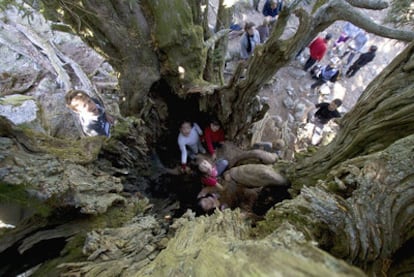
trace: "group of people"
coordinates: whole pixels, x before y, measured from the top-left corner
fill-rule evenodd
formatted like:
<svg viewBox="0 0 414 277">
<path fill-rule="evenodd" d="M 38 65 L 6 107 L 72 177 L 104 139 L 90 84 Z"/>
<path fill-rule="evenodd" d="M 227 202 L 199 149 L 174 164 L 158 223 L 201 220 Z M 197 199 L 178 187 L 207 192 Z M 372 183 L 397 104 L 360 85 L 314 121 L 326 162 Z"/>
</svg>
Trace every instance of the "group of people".
<svg viewBox="0 0 414 277">
<path fill-rule="evenodd" d="M 240 43 L 240 55 L 242 60 L 247 60 L 254 52 L 256 46 L 265 42 L 269 36 L 271 27 L 277 19 L 277 18 L 283 7 L 283 0 L 267 0 L 263 6 L 262 13 L 264 17 L 262 25 L 261 25 L 256 28 L 254 22 L 246 22 L 244 28 L 244 32 L 241 38 Z"/>
<path fill-rule="evenodd" d="M 224 180 L 223 173 L 228 169 L 229 163 L 224 157 L 217 158 L 216 150 L 224 144 L 225 137 L 224 132 L 219 121 L 215 118 L 211 118 L 203 131 L 198 124 L 187 120 L 182 121 L 179 130 L 178 141 L 178 145 L 181 151 L 181 171 L 184 175 L 190 172 L 188 164 L 190 159 L 197 168 L 200 177 L 200 181 L 203 187 L 197 196 L 197 203 L 203 213 L 208 213 L 217 209 L 234 208 L 243 205 L 251 207 L 257 197 L 257 193 L 248 188 L 245 188 L 233 182 L 226 181 L 226 185 L 222 185 L 220 180 Z"/>
<path fill-rule="evenodd" d="M 335 42 L 333 46 L 332 52 L 337 54 L 337 56 L 330 60 L 328 65 L 312 68 L 311 73 L 312 77 L 318 80 L 310 88 L 315 88 L 328 81 L 335 82 L 337 79 L 340 72 L 339 66 L 341 62 L 341 60 L 348 56 L 347 60 L 345 64 L 348 68 L 344 75 L 349 78 L 355 75 L 358 70 L 373 60 L 376 54 L 377 46 L 373 45 L 370 46 L 368 51 L 360 54 L 359 58 L 350 66 L 350 65 L 356 54 L 361 52 L 368 40 L 366 31 L 357 27 L 350 22 L 346 22 L 340 36 Z M 303 68 L 306 71 L 313 66 L 316 62 L 320 62 L 324 57 L 328 49 L 328 43 L 331 39 L 332 35 L 328 33 L 323 37 L 318 37 L 312 41 L 309 47 L 310 54 Z M 342 53 L 337 49 L 343 48 Z"/>
</svg>

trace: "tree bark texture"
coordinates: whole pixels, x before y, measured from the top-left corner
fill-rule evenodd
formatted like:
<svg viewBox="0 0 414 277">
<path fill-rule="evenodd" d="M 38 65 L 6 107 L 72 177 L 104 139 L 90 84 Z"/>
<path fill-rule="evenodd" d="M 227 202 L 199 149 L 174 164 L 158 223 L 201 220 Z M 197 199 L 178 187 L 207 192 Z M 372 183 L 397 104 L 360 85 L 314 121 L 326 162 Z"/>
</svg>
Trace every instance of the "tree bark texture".
<svg viewBox="0 0 414 277">
<path fill-rule="evenodd" d="M 412 166 L 414 159 L 414 134 L 392 144 L 385 150 L 348 160 L 343 162 L 329 173 L 327 178 L 320 180 L 315 187 L 303 187 L 299 196 L 291 201 L 287 201 L 275 206 L 273 211 L 269 211 L 266 217 L 266 223 L 261 225 L 275 234 L 279 226 L 286 221 L 293 224 L 311 239 L 317 241 L 322 249 L 326 250 L 335 256 L 343 259 L 362 268 L 368 272 L 373 272 L 379 275 L 387 272 L 396 252 L 414 237 L 413 221 L 414 197 L 414 170 Z"/>
</svg>

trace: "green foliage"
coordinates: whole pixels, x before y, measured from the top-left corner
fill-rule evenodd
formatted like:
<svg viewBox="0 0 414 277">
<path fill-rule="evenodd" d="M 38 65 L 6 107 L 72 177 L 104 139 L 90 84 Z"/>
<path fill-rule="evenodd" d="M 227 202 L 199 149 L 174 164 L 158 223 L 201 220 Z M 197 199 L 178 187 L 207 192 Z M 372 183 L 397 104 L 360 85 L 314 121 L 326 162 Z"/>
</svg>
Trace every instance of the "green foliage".
<svg viewBox="0 0 414 277">
<path fill-rule="evenodd" d="M 34 210 L 34 212 L 42 216 L 48 216 L 51 212 L 51 208 L 47 205 L 39 200 L 36 199 L 30 196 L 27 191 L 28 186 L 22 185 L 18 186 L 14 185 L 10 185 L 2 183 L 0 183 L 0 203 L 14 203 L 26 208 L 30 208 Z"/>
<path fill-rule="evenodd" d="M 412 0 L 393 0 L 391 4 L 391 6 L 388 13 L 388 16 L 385 21 L 387 23 L 391 23 L 398 27 L 406 26 L 407 27 L 413 28 L 414 26 L 414 4 Z"/>
</svg>

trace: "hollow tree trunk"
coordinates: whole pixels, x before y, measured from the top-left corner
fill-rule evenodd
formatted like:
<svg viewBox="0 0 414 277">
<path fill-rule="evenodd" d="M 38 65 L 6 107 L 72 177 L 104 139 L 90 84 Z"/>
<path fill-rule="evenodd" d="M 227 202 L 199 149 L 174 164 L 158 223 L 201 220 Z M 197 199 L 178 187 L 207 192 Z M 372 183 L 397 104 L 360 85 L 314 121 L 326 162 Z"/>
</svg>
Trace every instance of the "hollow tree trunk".
<svg viewBox="0 0 414 277">
<path fill-rule="evenodd" d="M 68 1 L 65 5 L 58 1 L 43 0 L 49 19 L 56 19 L 60 16 L 56 9 L 63 9 L 65 18 L 59 18 L 71 26 L 78 35 L 91 46 L 105 56 L 113 67 L 119 72 L 119 82 L 122 94 L 126 97 L 121 102 L 121 111 L 126 115 L 133 115 L 142 116 L 141 112 L 146 110 L 149 104 L 148 94 L 153 83 L 160 78 L 158 59 L 151 42 L 150 29 L 141 6 L 134 1 L 109 1 L 87 0 L 80 2 Z"/>
<path fill-rule="evenodd" d="M 414 43 L 411 43 L 400 55 L 373 80 L 363 93 L 354 108 L 348 112 L 340 122 L 341 128 L 333 141 L 310 158 L 305 159 L 298 163 L 291 179 L 299 188 L 303 185 L 313 185 L 317 179 L 325 176 L 327 172 L 343 161 L 362 155 L 376 152 L 385 148 L 395 141 L 399 139 L 414 133 L 414 119 L 412 115 L 414 111 Z"/>
</svg>

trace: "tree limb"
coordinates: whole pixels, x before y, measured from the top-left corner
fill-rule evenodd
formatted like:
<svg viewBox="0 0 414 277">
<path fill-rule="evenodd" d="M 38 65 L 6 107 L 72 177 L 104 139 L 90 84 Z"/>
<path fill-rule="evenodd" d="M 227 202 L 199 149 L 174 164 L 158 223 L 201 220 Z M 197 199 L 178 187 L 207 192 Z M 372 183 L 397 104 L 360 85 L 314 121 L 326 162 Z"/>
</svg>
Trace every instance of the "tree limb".
<svg viewBox="0 0 414 277">
<path fill-rule="evenodd" d="M 327 4 L 334 9 L 334 15 L 331 16 L 335 20 L 343 20 L 348 21 L 361 28 L 371 33 L 378 35 L 378 36 L 410 42 L 410 41 L 414 40 L 414 32 L 406 31 L 387 27 L 376 23 L 367 17 L 367 15 L 362 12 L 354 6 L 344 1 L 335 0 Z M 314 17 L 321 16 L 322 18 L 322 13 L 326 12 L 330 9 L 320 9 Z"/>
<path fill-rule="evenodd" d="M 381 10 L 389 7 L 389 1 L 383 0 L 347 0 L 348 3 L 353 6 L 359 8 L 369 9 L 376 10 Z"/>
</svg>

